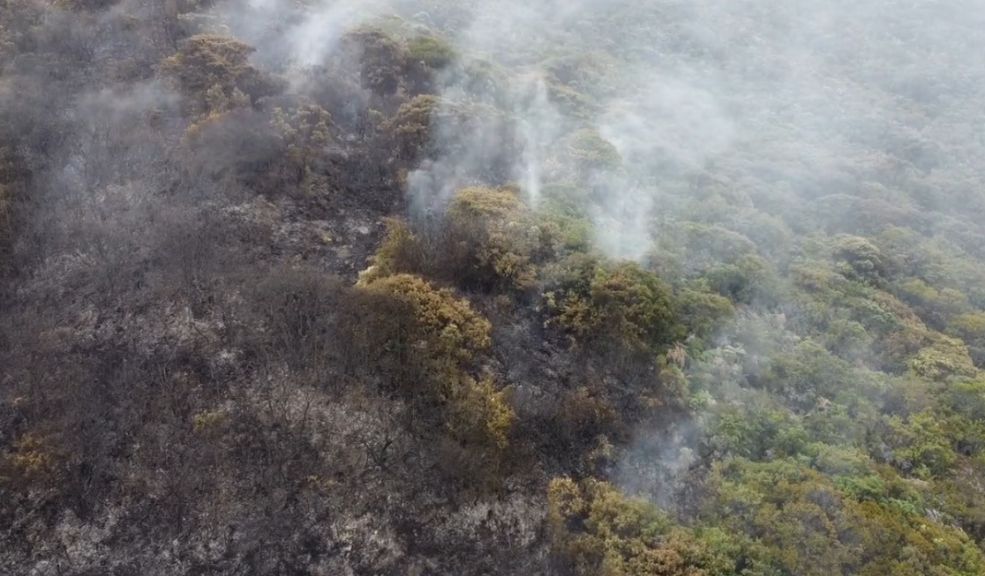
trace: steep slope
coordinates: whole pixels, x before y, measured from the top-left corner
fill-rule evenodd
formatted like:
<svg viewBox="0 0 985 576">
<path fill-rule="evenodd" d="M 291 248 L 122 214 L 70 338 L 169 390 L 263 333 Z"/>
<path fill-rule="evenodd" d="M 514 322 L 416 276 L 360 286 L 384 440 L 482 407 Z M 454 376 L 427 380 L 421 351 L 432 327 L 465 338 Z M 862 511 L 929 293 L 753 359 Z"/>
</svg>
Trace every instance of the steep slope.
<svg viewBox="0 0 985 576">
<path fill-rule="evenodd" d="M 837 2 L 811 7 L 742 2 L 330 0 L 5 0 L 0 9 L 0 570 L 13 575 L 164 574 L 976 575 L 985 572 L 985 144 L 985 71 L 976 57 L 985 46 L 985 12 L 977 3 Z"/>
</svg>

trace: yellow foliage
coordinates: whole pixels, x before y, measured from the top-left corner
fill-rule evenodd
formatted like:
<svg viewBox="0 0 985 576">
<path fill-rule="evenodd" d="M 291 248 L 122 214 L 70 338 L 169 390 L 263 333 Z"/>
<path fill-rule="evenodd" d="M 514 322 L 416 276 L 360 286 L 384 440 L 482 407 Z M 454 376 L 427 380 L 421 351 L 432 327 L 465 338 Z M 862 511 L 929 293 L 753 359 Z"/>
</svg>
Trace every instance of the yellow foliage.
<svg viewBox="0 0 985 576">
<path fill-rule="evenodd" d="M 305 105 L 286 111 L 281 108 L 274 108 L 271 123 L 283 142 L 284 148 L 283 165 L 278 168 L 284 175 L 283 180 L 299 186 L 306 193 L 311 194 L 329 187 L 323 171 L 327 163 L 326 152 L 333 139 L 332 131 L 333 123 L 331 115 L 318 105 Z"/>
<path fill-rule="evenodd" d="M 193 427 L 196 432 L 201 433 L 207 433 L 222 427 L 229 421 L 229 415 L 226 411 L 219 409 L 205 411 L 195 415 L 193 419 Z"/>
<path fill-rule="evenodd" d="M 470 187 L 459 191 L 449 207 L 448 215 L 451 220 L 461 225 L 480 224 L 489 220 L 517 219 L 523 206 L 514 188 L 500 188 Z"/>
<path fill-rule="evenodd" d="M 566 477 L 551 481 L 548 491 L 548 526 L 555 555 L 578 576 L 702 576 L 727 572 L 709 572 L 705 567 L 729 566 L 729 559 L 721 556 L 686 529 L 672 527 L 668 519 L 653 505 L 643 500 L 628 497 L 607 483 L 591 479 L 578 483 Z"/>
<path fill-rule="evenodd" d="M 196 121 L 187 127 L 183 136 L 183 144 L 188 145 L 201 139 L 203 135 L 211 129 L 218 127 L 229 115 L 229 111 L 220 110 L 213 110 L 203 115 Z"/>
<path fill-rule="evenodd" d="M 659 278 L 634 264 L 610 265 L 588 255 L 576 255 L 557 264 L 550 272 L 550 290 L 545 294 L 547 306 L 553 317 L 550 321 L 560 326 L 577 341 L 590 342 L 637 351 L 653 350 L 669 344 L 681 337 L 681 327 L 677 324 L 672 294 L 668 286 Z"/>
<path fill-rule="evenodd" d="M 7 469 L 10 475 L 30 483 L 41 481 L 49 478 L 55 472 L 57 461 L 56 454 L 48 438 L 31 433 L 27 433 L 13 443 L 13 451 L 0 457 L 0 470 Z"/>
<path fill-rule="evenodd" d="M 466 263 L 462 275 L 466 280 L 485 285 L 497 285 L 518 290 L 531 289 L 536 282 L 536 269 L 531 261 L 540 239 L 540 234 L 514 189 L 472 187 L 459 191 L 448 209 L 448 221 L 455 239 L 464 248 Z"/>
<path fill-rule="evenodd" d="M 249 63 L 248 59 L 254 48 L 233 38 L 207 34 L 190 37 L 183 42 L 177 54 L 164 60 L 161 65 L 162 72 L 175 81 L 183 92 L 196 100 L 202 112 L 219 112 L 247 104 L 254 98 L 273 91 L 274 85 Z"/>
<path fill-rule="evenodd" d="M 455 391 L 449 403 L 448 425 L 452 436 L 467 444 L 483 446 L 500 453 L 507 448 L 509 441 L 509 434 L 516 416 L 507 403 L 502 391 L 497 390 L 492 380 L 487 378 L 477 382 L 469 379 Z"/>
<path fill-rule="evenodd" d="M 386 295 L 409 306 L 415 325 L 414 332 L 405 336 L 417 349 L 418 359 L 425 364 L 429 382 L 422 382 L 415 392 L 418 400 L 434 402 L 442 408 L 445 424 L 451 437 L 466 445 L 486 450 L 486 456 L 495 461 L 502 455 L 509 443 L 509 433 L 515 418 L 503 392 L 498 390 L 490 377 L 477 381 L 466 372 L 467 364 L 491 345 L 491 324 L 472 308 L 467 300 L 457 298 L 451 290 L 436 288 L 422 278 L 405 273 L 373 279 L 362 286 L 373 293 Z"/>
<path fill-rule="evenodd" d="M 364 284 L 363 288 L 372 293 L 386 295 L 407 305 L 413 317 L 413 330 L 404 335 L 416 349 L 417 361 L 423 362 L 429 382 L 419 382 L 415 399 L 433 402 L 440 406 L 450 435 L 461 443 L 489 451 L 485 455 L 497 461 L 508 445 L 509 433 L 515 417 L 502 391 L 498 390 L 491 379 L 474 380 L 466 371 L 467 364 L 491 345 L 491 323 L 471 308 L 467 300 L 457 298 L 451 290 L 436 288 L 421 278 L 406 273 L 376 278 Z"/>
<path fill-rule="evenodd" d="M 421 269 L 427 257 L 418 239 L 406 222 L 395 218 L 387 219 L 387 232 L 381 245 L 372 259 L 372 266 L 360 274 L 359 284 L 365 286 L 381 278 L 400 273 L 411 273 Z"/>
<path fill-rule="evenodd" d="M 931 346 L 923 349 L 908 361 L 908 365 L 911 371 L 919 376 L 935 380 L 943 380 L 953 376 L 971 377 L 977 375 L 977 370 L 969 354 L 967 346 L 960 340 L 943 336 L 939 336 Z"/>
<path fill-rule="evenodd" d="M 406 161 L 413 161 L 420 157 L 430 141 L 432 125 L 432 118 L 438 111 L 442 102 L 436 97 L 428 95 L 422 95 L 414 98 L 400 107 L 394 117 L 385 122 L 381 128 L 395 140 L 399 158 Z"/>
<path fill-rule="evenodd" d="M 438 289 L 422 278 L 406 274 L 399 274 L 381 278 L 365 286 L 367 290 L 388 295 L 410 306 L 413 311 L 421 342 L 432 357 L 453 359 L 457 361 L 470 361 L 476 353 L 485 349 L 491 344 L 491 324 L 473 309 L 467 300 L 457 298 L 450 289 Z"/>
</svg>

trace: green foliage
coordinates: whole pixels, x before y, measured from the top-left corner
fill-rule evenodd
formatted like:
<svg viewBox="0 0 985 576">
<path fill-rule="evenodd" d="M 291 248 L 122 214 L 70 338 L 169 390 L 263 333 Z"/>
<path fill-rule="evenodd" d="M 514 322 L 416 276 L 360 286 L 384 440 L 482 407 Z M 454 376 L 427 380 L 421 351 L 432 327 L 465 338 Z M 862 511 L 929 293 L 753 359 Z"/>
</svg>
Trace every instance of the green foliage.
<svg viewBox="0 0 985 576">
<path fill-rule="evenodd" d="M 847 277 L 865 282 L 876 284 L 880 283 L 888 274 L 888 265 L 885 258 L 877 246 L 863 237 L 842 235 L 834 239 L 833 256 L 839 265 L 839 270 Z"/>
<path fill-rule="evenodd" d="M 303 68 L 287 45 L 263 54 L 219 31 L 237 28 L 213 0 L 0 0 L 0 412 L 0 517 L 8 522 L 0 564 L 87 574 L 106 569 L 92 553 L 48 559 L 61 537 L 100 526 L 98 548 L 125 546 L 123 571 L 154 564 L 138 550 L 160 551 L 158 537 L 195 543 L 202 526 L 249 526 L 209 571 L 247 566 L 262 573 L 544 572 L 561 574 L 766 576 L 823 575 L 985 575 L 985 209 L 979 61 L 962 14 L 897 0 L 880 9 L 757 2 L 707 9 L 657 2 L 576 2 L 559 27 L 536 25 L 553 10 L 533 1 L 516 15 L 479 1 L 352 2 L 319 65 Z M 355 287 L 346 280 L 375 239 L 374 223 L 407 207 L 397 197 L 418 168 L 437 189 L 469 184 L 423 218 L 391 221 L 372 262 Z M 640 264 L 613 261 L 594 251 L 595 225 L 611 217 L 656 240 Z M 314 14 L 312 1 L 276 2 L 276 17 L 253 32 L 267 51 Z M 792 36 L 822 50 L 807 82 L 787 82 L 804 58 L 780 45 Z M 529 204 L 510 184 L 534 160 L 544 183 Z M 658 494 L 672 511 L 619 491 L 614 480 Z M 266 61 L 305 81 L 286 87 L 254 64 Z M 156 73 L 172 83 L 185 107 L 151 83 Z M 176 566 L 199 554 L 183 545 L 168 549 Z M 474 501 L 459 488 L 479 485 L 497 490 Z M 555 480 L 541 502 L 544 474 L 577 476 Z M 332 530 L 317 518 L 344 519 L 345 530 Z M 542 565 L 550 544 L 555 566 Z"/>
<path fill-rule="evenodd" d="M 500 105 L 508 103 L 510 97 L 509 88 L 510 77 L 503 68 L 490 61 L 473 57 L 460 63 L 454 70 L 454 78 L 457 83 L 470 97 Z"/>
<path fill-rule="evenodd" d="M 534 287 L 537 272 L 532 262 L 540 240 L 538 231 L 518 197 L 516 190 L 481 188 L 465 188 L 458 192 L 449 207 L 447 215 L 452 245 L 460 247 L 463 267 L 455 276 L 467 284 L 523 291 Z"/>
<path fill-rule="evenodd" d="M 600 135 L 597 131 L 590 129 L 581 129 L 570 136 L 566 142 L 565 151 L 567 157 L 573 166 L 587 176 L 593 171 L 606 170 L 618 170 L 622 165 L 623 159 L 615 146 Z"/>
<path fill-rule="evenodd" d="M 958 315 L 950 320 L 947 330 L 949 334 L 959 337 L 968 345 L 970 354 L 978 367 L 985 366 L 985 312 L 974 312 Z"/>
<path fill-rule="evenodd" d="M 592 240 L 592 224 L 586 213 L 587 198 L 585 194 L 574 186 L 558 185 L 544 186 L 541 200 L 536 212 L 543 228 L 550 230 L 555 250 L 561 254 L 590 251 Z"/>
<path fill-rule="evenodd" d="M 953 318 L 950 324 L 950 329 L 963 339 L 976 342 L 985 339 L 985 312 L 975 312 L 957 316 Z"/>
<path fill-rule="evenodd" d="M 940 393 L 940 403 L 945 410 L 958 414 L 971 421 L 985 421 L 985 380 L 964 380 L 949 383 Z"/>
<path fill-rule="evenodd" d="M 536 226 L 532 216 L 520 200 L 515 189 L 474 187 L 460 190 L 451 202 L 443 228 L 415 233 L 405 222 L 394 220 L 389 221 L 387 235 L 374 258 L 372 268 L 364 272 L 364 280 L 402 272 L 421 273 L 431 277 L 445 279 L 466 288 L 492 292 L 526 292 L 535 287 L 538 271 L 534 261 L 543 253 L 542 246 L 553 241 L 544 229 Z"/>
<path fill-rule="evenodd" d="M 814 408 L 823 400 L 837 400 L 848 401 L 867 396 L 872 397 L 880 390 L 880 380 L 875 374 L 861 370 L 857 370 L 847 362 L 835 357 L 822 346 L 811 340 L 805 340 L 788 353 L 777 354 L 761 378 L 761 384 L 771 392 L 788 401 L 794 406 L 804 409 Z"/>
<path fill-rule="evenodd" d="M 393 162 L 400 168 L 407 170 L 417 167 L 417 163 L 425 158 L 434 158 L 441 154 L 451 158 L 458 158 L 469 153 L 476 143 L 473 139 L 480 135 L 487 141 L 494 140 L 497 144 L 497 153 L 486 159 L 486 168 L 481 175 L 488 181 L 506 181 L 518 145 L 513 125 L 501 110 L 483 103 L 454 101 L 426 94 L 421 94 L 403 103 L 394 114 L 381 125 L 381 132 L 386 138 L 384 145 L 394 150 Z M 441 126 L 440 135 L 435 129 Z"/>
<path fill-rule="evenodd" d="M 596 113 L 602 108 L 597 100 L 583 92 L 557 81 L 548 80 L 546 86 L 551 102 L 556 104 L 560 108 L 566 111 L 576 118 L 591 118 L 591 113 Z M 596 158 L 592 152 L 593 159 Z"/>
<path fill-rule="evenodd" d="M 486 456 L 499 457 L 504 455 L 509 443 L 509 435 L 514 422 L 515 416 L 502 391 L 498 390 L 491 379 L 486 378 L 478 382 L 467 380 L 459 387 L 453 390 L 448 399 L 448 425 L 451 435 L 472 448 L 483 447 L 490 452 Z"/>
<path fill-rule="evenodd" d="M 418 36 L 408 41 L 408 56 L 412 61 L 421 62 L 430 68 L 437 70 L 443 69 L 453 63 L 456 58 L 456 54 L 453 48 L 446 42 L 438 38 L 431 36 Z"/>
<path fill-rule="evenodd" d="M 757 407 L 747 410 L 727 410 L 718 415 L 705 441 L 705 449 L 719 458 L 735 456 L 758 460 L 786 456 L 796 456 L 806 451 L 809 441 L 807 432 L 800 421 L 785 411 Z"/>
<path fill-rule="evenodd" d="M 709 338 L 725 322 L 735 315 L 735 308 L 728 298 L 708 291 L 685 288 L 677 293 L 676 298 L 678 306 L 680 322 L 699 338 Z"/>
<path fill-rule="evenodd" d="M 551 536 L 553 553 L 559 563 L 578 576 L 723 576 L 736 573 L 742 546 L 723 532 L 712 530 L 700 532 L 674 527 L 673 522 L 656 507 L 640 499 L 629 498 L 607 483 L 587 479 L 579 483 L 567 478 L 558 478 L 550 483 L 548 494 L 548 527 Z"/>
<path fill-rule="evenodd" d="M 386 221 L 386 233 L 382 242 L 372 259 L 372 265 L 360 274 L 359 281 L 360 285 L 368 285 L 377 279 L 401 273 L 413 273 L 427 269 L 429 255 L 426 249 L 404 220 L 392 218 Z"/>
<path fill-rule="evenodd" d="M 683 262 L 685 270 L 690 274 L 702 274 L 719 266 L 731 264 L 739 265 L 741 260 L 749 260 L 744 266 L 761 266 L 766 263 L 756 256 L 756 245 L 744 235 L 722 226 L 688 221 L 674 224 L 666 230 L 666 237 L 661 238 L 661 244 L 674 251 Z"/>
<path fill-rule="evenodd" d="M 552 80 L 571 89 L 590 94 L 600 96 L 613 91 L 614 87 L 611 83 L 613 79 L 612 68 L 614 63 L 605 53 L 595 52 L 591 53 L 577 53 L 550 59 L 544 63 L 544 67 Z"/>
<path fill-rule="evenodd" d="M 545 296 L 551 320 L 577 341 L 592 346 L 610 347 L 615 345 L 631 351 L 657 351 L 681 338 L 682 330 L 675 313 L 673 296 L 669 287 L 659 278 L 634 264 L 609 265 L 592 256 L 575 254 L 551 267 Z"/>
<path fill-rule="evenodd" d="M 848 360 L 864 360 L 870 352 L 873 341 L 871 336 L 862 324 L 854 320 L 838 319 L 830 322 L 824 343 L 825 347 L 837 355 Z"/>
<path fill-rule="evenodd" d="M 969 354 L 967 347 L 961 340 L 940 336 L 932 345 L 921 350 L 909 360 L 908 365 L 911 371 L 917 375 L 932 380 L 945 380 L 951 377 L 960 376 L 968 377 L 976 375 L 977 371 Z"/>
<path fill-rule="evenodd" d="M 823 474 L 790 460 L 756 463 L 740 459 L 716 465 L 711 478 L 711 488 L 716 495 L 707 504 L 702 520 L 714 523 L 733 534 L 745 534 L 756 539 L 759 561 L 787 574 L 827 576 L 834 574 L 909 574 L 976 574 L 985 569 L 985 556 L 962 531 L 929 518 L 912 499 L 912 491 L 895 482 L 887 483 L 879 477 L 862 477 L 843 482 L 844 491 Z"/>
<path fill-rule="evenodd" d="M 911 415 L 905 420 L 895 416 L 888 419 L 889 431 L 884 437 L 893 451 L 892 462 L 904 472 L 924 479 L 947 474 L 958 458 L 945 432 L 942 421 L 934 414 L 927 412 Z"/>
<path fill-rule="evenodd" d="M 207 435 L 215 432 L 223 428 L 228 424 L 230 416 L 227 411 L 220 409 L 214 410 L 206 410 L 195 415 L 192 422 L 194 431 L 200 434 Z"/>
<path fill-rule="evenodd" d="M 419 365 L 419 369 L 409 374 L 412 380 L 403 384 L 411 399 L 426 412 L 435 406 L 439 409 L 450 436 L 479 455 L 478 463 L 494 469 L 505 455 L 514 415 L 502 392 L 497 389 L 488 377 L 477 382 L 467 371 L 468 366 L 490 346 L 490 323 L 475 311 L 466 300 L 456 298 L 451 290 L 436 288 L 421 278 L 404 273 L 375 279 L 364 285 L 363 291 L 393 299 L 406 307 L 412 316 L 410 324 L 392 336 L 400 340 L 388 344 L 405 351 L 401 361 Z"/>
<path fill-rule="evenodd" d="M 921 279 L 915 278 L 902 283 L 900 287 L 900 298 L 912 305 L 923 320 L 934 327 L 943 328 L 950 318 L 967 311 L 969 304 L 966 295 L 955 289 L 946 287 L 942 288 L 933 286 Z"/>
<path fill-rule="evenodd" d="M 777 297 L 776 281 L 772 270 L 766 261 L 756 256 L 748 255 L 739 259 L 736 263 L 715 267 L 706 273 L 705 278 L 712 289 L 738 303 L 749 304 L 757 300 L 761 300 L 768 304 L 776 301 Z"/>
</svg>

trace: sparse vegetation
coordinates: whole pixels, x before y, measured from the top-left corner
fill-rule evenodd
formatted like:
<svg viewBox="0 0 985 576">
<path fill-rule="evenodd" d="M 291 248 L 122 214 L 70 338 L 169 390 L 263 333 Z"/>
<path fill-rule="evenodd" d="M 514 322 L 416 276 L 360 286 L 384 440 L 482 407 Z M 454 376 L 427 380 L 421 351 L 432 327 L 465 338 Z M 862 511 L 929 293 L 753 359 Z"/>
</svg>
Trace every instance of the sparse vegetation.
<svg viewBox="0 0 985 576">
<path fill-rule="evenodd" d="M 213 35 L 200 35 L 186 39 L 177 53 L 163 61 L 161 68 L 164 73 L 175 80 L 179 87 L 196 105 L 198 110 L 204 113 L 220 113 L 233 108 L 249 105 L 258 98 L 274 93 L 278 87 L 274 81 L 266 77 L 249 63 L 249 56 L 254 52 L 254 48 L 233 38 Z"/>
<path fill-rule="evenodd" d="M 985 573 L 985 159 L 981 17 L 971 3 L 796 3 L 608 0 L 455 2 L 448 0 L 297 2 L 229 0 L 0 0 L 0 573 L 14 576 L 372 574 L 611 576 L 978 576 Z"/>
</svg>

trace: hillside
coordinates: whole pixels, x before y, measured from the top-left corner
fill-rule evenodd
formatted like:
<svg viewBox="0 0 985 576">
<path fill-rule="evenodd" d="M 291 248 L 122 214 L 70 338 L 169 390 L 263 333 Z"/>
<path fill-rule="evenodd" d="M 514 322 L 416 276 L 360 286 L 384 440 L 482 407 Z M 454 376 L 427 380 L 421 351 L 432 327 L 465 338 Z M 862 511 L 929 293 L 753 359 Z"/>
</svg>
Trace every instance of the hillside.
<svg viewBox="0 0 985 576">
<path fill-rule="evenodd" d="M 977 576 L 985 573 L 985 68 L 985 7 L 975 0 L 796 3 L 691 0 L 0 0 L 0 573 L 25 576 L 304 575 L 783 576 Z"/>
</svg>

